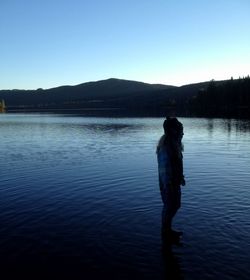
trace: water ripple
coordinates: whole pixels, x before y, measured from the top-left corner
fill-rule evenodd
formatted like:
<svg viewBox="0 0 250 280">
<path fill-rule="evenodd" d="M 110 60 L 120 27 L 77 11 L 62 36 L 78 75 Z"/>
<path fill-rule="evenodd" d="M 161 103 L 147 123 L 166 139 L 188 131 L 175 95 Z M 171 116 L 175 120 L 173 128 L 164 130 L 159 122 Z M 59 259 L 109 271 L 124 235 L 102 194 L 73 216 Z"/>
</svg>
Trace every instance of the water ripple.
<svg viewBox="0 0 250 280">
<path fill-rule="evenodd" d="M 162 132 L 162 119 L 113 119 L 74 117 L 55 115 L 6 115 L 0 118 L 1 131 L 0 144 L 1 155 L 0 160 L 1 177 L 0 186 L 0 256 L 8 256 L 9 264 L 16 262 L 42 264 L 54 269 L 55 263 L 49 265 L 52 259 L 62 260 L 72 268 L 80 267 L 93 274 L 99 272 L 98 276 L 111 276 L 117 279 L 164 279 L 168 271 L 172 271 L 174 266 L 176 276 L 184 275 L 186 279 L 248 279 L 250 250 L 249 237 L 250 192 L 249 188 L 250 174 L 249 129 L 241 121 L 230 120 L 230 131 L 226 120 L 182 119 L 185 131 L 184 140 L 184 167 L 187 185 L 182 188 L 182 206 L 174 222 L 174 226 L 184 231 L 183 248 L 173 248 L 173 252 L 167 252 L 167 256 L 162 256 L 161 239 L 161 215 L 162 205 L 159 191 L 155 147 Z"/>
</svg>

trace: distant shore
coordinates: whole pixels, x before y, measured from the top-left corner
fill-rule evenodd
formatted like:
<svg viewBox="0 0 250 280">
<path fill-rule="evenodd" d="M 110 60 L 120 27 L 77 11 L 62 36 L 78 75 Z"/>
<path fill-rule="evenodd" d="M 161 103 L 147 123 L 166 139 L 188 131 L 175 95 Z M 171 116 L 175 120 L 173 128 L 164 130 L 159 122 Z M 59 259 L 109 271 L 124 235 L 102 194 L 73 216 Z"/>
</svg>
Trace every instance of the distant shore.
<svg viewBox="0 0 250 280">
<path fill-rule="evenodd" d="M 130 81 L 118 79 L 110 79 L 96 82 L 86 83 L 74 86 L 66 86 L 45 90 L 41 89 L 25 91 L 26 90 L 0 90 L 0 99 L 5 106 L 6 112 L 19 113 L 17 112 L 28 113 L 47 113 L 80 114 L 90 116 L 111 116 L 160 117 L 169 116 L 173 115 L 185 117 L 229 118 L 250 119 L 250 76 L 241 79 L 222 81 L 213 81 L 187 85 L 180 87 L 147 84 L 135 81 Z"/>
</svg>

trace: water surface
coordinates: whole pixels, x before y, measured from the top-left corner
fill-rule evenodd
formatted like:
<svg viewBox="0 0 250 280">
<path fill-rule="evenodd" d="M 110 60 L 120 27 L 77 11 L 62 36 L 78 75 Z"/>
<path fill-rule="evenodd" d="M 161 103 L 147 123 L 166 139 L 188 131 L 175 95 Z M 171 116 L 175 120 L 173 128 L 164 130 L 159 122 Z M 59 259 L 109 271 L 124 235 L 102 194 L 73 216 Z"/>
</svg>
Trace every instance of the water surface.
<svg viewBox="0 0 250 280">
<path fill-rule="evenodd" d="M 162 118 L 91 118 L 76 116 L 50 115 L 1 114 L 0 119 L 0 253 L 2 264 L 14 267 L 28 268 L 32 266 L 42 266 L 44 271 L 68 273 L 79 277 L 119 279 L 164 279 L 172 273 L 178 279 L 248 279 L 250 271 L 249 265 L 250 255 L 250 187 L 250 125 L 248 121 L 213 119 L 200 119 L 180 118 L 184 126 L 184 167 L 187 185 L 182 189 L 182 207 L 176 216 L 174 226 L 184 232 L 181 246 L 173 246 L 171 251 L 163 251 L 161 236 L 161 215 L 162 205 L 159 193 L 155 148 L 158 140 L 162 134 Z"/>
</svg>

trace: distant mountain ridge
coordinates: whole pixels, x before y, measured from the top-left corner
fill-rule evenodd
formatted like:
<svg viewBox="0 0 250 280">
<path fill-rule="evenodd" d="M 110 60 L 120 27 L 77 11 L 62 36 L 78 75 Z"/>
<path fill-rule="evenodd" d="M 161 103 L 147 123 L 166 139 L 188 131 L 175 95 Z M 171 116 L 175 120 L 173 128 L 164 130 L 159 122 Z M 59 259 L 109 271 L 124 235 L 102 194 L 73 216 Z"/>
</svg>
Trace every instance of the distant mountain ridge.
<svg viewBox="0 0 250 280">
<path fill-rule="evenodd" d="M 215 106 L 214 102 L 219 100 L 218 96 L 224 96 L 225 102 L 220 97 L 220 107 L 224 113 L 229 112 L 234 115 L 245 106 L 242 102 L 248 103 L 249 78 L 241 80 L 211 81 L 186 85 L 179 87 L 169 85 L 151 84 L 135 81 L 111 78 L 106 80 L 94 81 L 80 84 L 73 86 L 62 86 L 48 89 L 26 90 L 0 90 L 0 99 L 5 101 L 7 112 L 59 112 L 76 113 L 94 115 L 102 113 L 102 115 L 143 116 L 163 116 L 174 113 L 180 116 L 187 116 L 194 115 L 198 112 L 202 116 L 204 111 L 209 115 L 211 111 L 216 112 L 216 116 L 220 116 L 220 109 L 214 110 L 208 109 Z M 236 93 L 230 97 L 236 100 L 234 103 L 227 104 L 227 96 L 223 93 L 227 91 Z M 211 89 L 212 84 L 217 90 L 216 96 Z M 210 93 L 213 98 L 204 97 L 204 93 Z M 199 109 L 202 104 L 203 110 Z M 204 106 L 208 106 L 207 110 Z"/>
<path fill-rule="evenodd" d="M 111 78 L 110 79 L 84 83 L 73 86 L 61 86 L 48 89 L 26 90 L 0 90 L 0 99 L 4 99 L 9 109 L 13 109 L 17 107 L 23 108 L 36 107 L 47 107 L 57 106 L 55 107 L 61 106 L 65 107 L 65 104 L 70 102 L 81 103 L 100 101 L 104 102 L 110 100 L 125 98 L 125 99 L 134 97 L 142 93 L 149 94 L 155 91 L 166 90 L 174 87 L 174 86 L 155 84 L 149 84 L 141 82 Z"/>
<path fill-rule="evenodd" d="M 121 88 L 135 91 L 151 89 L 164 89 L 168 88 L 173 87 L 175 87 L 171 85 L 157 84 L 151 84 L 138 81 L 129 80 L 115 78 L 111 78 L 103 80 L 88 82 L 79 84 L 74 87 L 88 86 L 92 86 L 96 87 L 97 86 L 101 86 L 102 88 L 107 87 L 110 89 L 121 89 Z"/>
<path fill-rule="evenodd" d="M 109 78 L 111 79 L 102 80 L 91 82 L 82 83 L 74 86 L 63 86 L 46 90 L 47 92 L 55 94 L 59 92 L 70 92 L 71 97 L 78 98 L 81 93 L 81 98 L 85 98 L 89 99 L 93 98 L 105 98 L 113 96 L 113 97 L 117 97 L 117 95 L 126 94 L 130 94 L 134 92 L 150 91 L 157 90 L 172 88 L 173 86 L 157 84 L 151 84 L 135 81 L 119 79 L 113 78 Z"/>
</svg>

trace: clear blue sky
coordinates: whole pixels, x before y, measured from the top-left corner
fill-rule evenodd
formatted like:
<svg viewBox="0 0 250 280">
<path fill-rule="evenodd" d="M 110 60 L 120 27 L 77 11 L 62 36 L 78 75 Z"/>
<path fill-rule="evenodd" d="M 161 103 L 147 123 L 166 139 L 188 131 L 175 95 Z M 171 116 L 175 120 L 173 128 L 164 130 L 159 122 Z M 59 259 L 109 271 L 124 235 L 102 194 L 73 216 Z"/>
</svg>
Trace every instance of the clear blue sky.
<svg viewBox="0 0 250 280">
<path fill-rule="evenodd" d="M 156 83 L 180 85 L 213 79 L 217 80 L 228 79 L 232 76 L 236 78 L 250 74 L 250 0 L 244 0 L 104 0 L 0 0 L 0 89 L 26 89 L 47 88 L 63 85 L 73 85 L 89 81 L 105 79 L 110 77 Z"/>
</svg>

